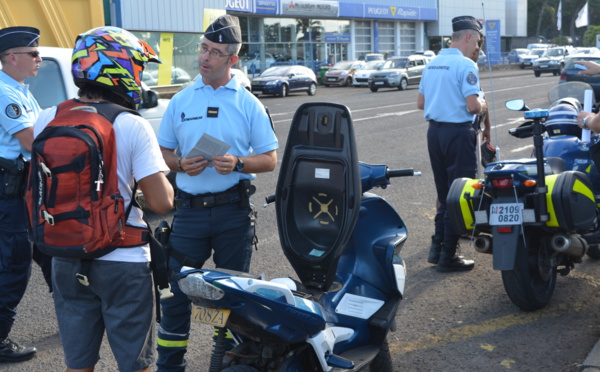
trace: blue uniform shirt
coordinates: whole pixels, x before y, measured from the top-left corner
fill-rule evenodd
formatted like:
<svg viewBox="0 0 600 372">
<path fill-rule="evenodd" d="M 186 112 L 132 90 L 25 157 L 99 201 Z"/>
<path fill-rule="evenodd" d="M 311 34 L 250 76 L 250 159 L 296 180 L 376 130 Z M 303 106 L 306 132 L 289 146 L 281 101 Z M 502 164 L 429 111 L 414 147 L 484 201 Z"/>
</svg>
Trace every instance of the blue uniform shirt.
<svg viewBox="0 0 600 372">
<path fill-rule="evenodd" d="M 30 160 L 30 153 L 23 148 L 14 134 L 33 125 L 37 119 L 41 110 L 40 106 L 28 88 L 29 86 L 25 84 L 21 84 L 9 76 L 4 72 L 0 70 L 0 156 L 7 159 L 14 160 L 21 154 L 27 159 Z"/>
<path fill-rule="evenodd" d="M 480 89 L 477 65 L 470 59 L 464 56 L 461 51 L 455 48 L 442 49 L 437 57 L 426 65 L 419 87 L 419 92 L 425 96 L 424 118 L 428 121 L 433 120 L 441 122 L 463 123 L 472 121 L 473 115 L 467 111 L 466 97 L 479 93 Z"/>
<path fill-rule="evenodd" d="M 184 157 L 196 144 L 202 135 L 206 133 L 231 145 L 228 153 L 237 156 L 247 156 L 264 153 L 278 148 L 278 141 L 264 107 L 257 98 L 240 85 L 239 80 L 234 77 L 225 85 L 215 90 L 210 85 L 206 85 L 199 76 L 194 84 L 175 95 L 170 102 L 161 123 L 158 134 L 158 141 L 161 146 L 172 149 L 178 148 Z M 177 173 L 176 183 L 179 189 L 191 194 L 200 194 L 220 192 L 232 187 L 243 179 L 254 179 L 255 175 L 233 171 L 226 175 L 218 174 L 214 168 L 208 166 L 201 174 L 192 177 L 182 172 Z M 218 109 L 218 117 L 207 117 L 208 107 Z"/>
</svg>

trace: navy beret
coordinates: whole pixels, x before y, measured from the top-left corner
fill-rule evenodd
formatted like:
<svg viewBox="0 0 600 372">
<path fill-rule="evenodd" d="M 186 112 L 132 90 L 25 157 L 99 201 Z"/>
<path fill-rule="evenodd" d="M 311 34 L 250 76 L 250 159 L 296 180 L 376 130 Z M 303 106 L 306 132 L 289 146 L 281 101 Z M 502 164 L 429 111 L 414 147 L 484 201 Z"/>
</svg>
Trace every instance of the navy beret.
<svg viewBox="0 0 600 372">
<path fill-rule="evenodd" d="M 482 32 L 482 25 L 478 20 L 471 16 L 460 16 L 452 19 L 452 24 L 453 32 L 464 30 L 474 30 L 480 33 Z"/>
<path fill-rule="evenodd" d="M 218 18 L 210 25 L 208 27 L 205 32 L 204 37 L 213 42 L 221 44 L 235 44 L 242 43 L 241 30 L 238 17 L 227 15 L 225 15 Z"/>
<path fill-rule="evenodd" d="M 6 50 L 17 47 L 38 47 L 40 32 L 37 28 L 17 26 L 18 27 L 8 27 L 0 30 L 0 53 Z"/>
</svg>

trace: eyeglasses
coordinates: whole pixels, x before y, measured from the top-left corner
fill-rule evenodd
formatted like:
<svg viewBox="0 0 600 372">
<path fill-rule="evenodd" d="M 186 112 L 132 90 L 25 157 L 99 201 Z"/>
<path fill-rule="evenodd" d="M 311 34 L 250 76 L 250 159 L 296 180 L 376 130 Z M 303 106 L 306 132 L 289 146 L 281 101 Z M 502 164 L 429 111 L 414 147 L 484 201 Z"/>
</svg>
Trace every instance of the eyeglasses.
<svg viewBox="0 0 600 372">
<path fill-rule="evenodd" d="M 215 59 L 219 59 L 225 57 L 230 57 L 234 54 L 224 54 L 219 51 L 215 49 L 209 49 L 206 45 L 200 44 L 198 46 L 198 50 L 200 54 L 209 53 L 210 58 Z"/>
<path fill-rule="evenodd" d="M 28 54 L 33 58 L 38 58 L 40 56 L 40 52 L 38 51 L 29 51 L 27 52 L 15 52 L 9 53 L 6 55 L 11 54 Z"/>
</svg>

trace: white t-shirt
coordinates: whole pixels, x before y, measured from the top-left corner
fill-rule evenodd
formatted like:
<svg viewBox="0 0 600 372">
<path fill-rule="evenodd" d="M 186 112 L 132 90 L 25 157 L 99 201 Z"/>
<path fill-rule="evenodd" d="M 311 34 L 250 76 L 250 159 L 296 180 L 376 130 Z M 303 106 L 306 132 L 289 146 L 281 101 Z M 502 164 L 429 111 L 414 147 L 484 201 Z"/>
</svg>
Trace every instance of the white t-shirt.
<svg viewBox="0 0 600 372">
<path fill-rule="evenodd" d="M 121 113 L 113 124 L 116 138 L 117 154 L 117 164 L 119 184 L 119 191 L 123 195 L 125 208 L 129 206 L 131 198 L 134 179 L 139 180 L 162 171 L 168 171 L 168 168 L 162 156 L 154 131 L 146 119 L 129 113 Z M 150 252 L 148 244 L 140 247 L 117 249 L 97 259 L 101 260 L 127 262 L 150 262 Z M 34 127 L 34 139 L 56 115 L 56 107 L 52 107 L 42 111 Z M 146 227 L 142 217 L 142 212 L 139 208 L 133 207 L 126 223 L 135 226 Z"/>
</svg>

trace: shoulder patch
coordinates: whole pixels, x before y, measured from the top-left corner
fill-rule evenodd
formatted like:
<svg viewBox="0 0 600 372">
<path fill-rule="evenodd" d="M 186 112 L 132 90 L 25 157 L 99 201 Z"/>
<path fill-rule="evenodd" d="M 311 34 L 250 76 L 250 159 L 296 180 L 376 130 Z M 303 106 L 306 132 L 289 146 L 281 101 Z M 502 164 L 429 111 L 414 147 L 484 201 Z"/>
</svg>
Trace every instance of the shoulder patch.
<svg viewBox="0 0 600 372">
<path fill-rule="evenodd" d="M 478 80 L 477 76 L 472 72 L 470 72 L 468 76 L 466 78 L 466 82 L 471 85 L 473 85 L 477 84 Z"/>
<path fill-rule="evenodd" d="M 21 108 L 16 104 L 12 103 L 8 105 L 7 105 L 5 109 L 5 114 L 10 118 L 15 119 L 20 117 L 22 113 L 22 112 Z"/>
</svg>

